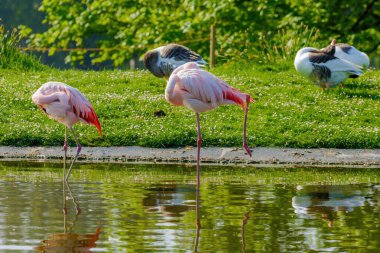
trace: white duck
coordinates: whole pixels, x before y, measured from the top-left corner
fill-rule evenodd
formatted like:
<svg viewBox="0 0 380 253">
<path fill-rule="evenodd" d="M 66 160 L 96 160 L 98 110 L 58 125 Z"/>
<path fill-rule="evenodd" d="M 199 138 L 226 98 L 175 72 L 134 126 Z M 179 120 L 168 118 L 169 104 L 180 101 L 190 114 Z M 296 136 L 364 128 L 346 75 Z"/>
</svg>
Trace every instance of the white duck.
<svg viewBox="0 0 380 253">
<path fill-rule="evenodd" d="M 322 50 L 310 47 L 303 48 L 298 51 L 294 61 L 294 65 L 297 71 L 302 75 L 308 78 L 324 90 L 337 85 L 343 82 L 347 77 L 355 78 L 363 74 L 362 69 L 358 66 L 348 61 L 338 58 L 334 56 L 336 47 L 334 45 L 330 45 L 330 46 Z"/>
<path fill-rule="evenodd" d="M 145 67 L 154 75 L 158 77 L 163 77 L 168 80 L 173 70 L 182 65 L 188 62 L 195 62 L 200 65 L 207 65 L 207 64 L 202 57 L 193 51 L 186 47 L 181 45 L 172 43 L 149 51 L 145 54 L 143 59 Z"/>
<path fill-rule="evenodd" d="M 335 51 L 334 56 L 348 61 L 359 66 L 366 68 L 369 66 L 370 62 L 368 55 L 363 52 L 360 51 L 353 46 L 343 43 L 336 43 L 336 39 L 333 39 L 330 45 L 322 50 L 326 50 L 327 49 L 331 46 L 335 46 Z"/>
</svg>

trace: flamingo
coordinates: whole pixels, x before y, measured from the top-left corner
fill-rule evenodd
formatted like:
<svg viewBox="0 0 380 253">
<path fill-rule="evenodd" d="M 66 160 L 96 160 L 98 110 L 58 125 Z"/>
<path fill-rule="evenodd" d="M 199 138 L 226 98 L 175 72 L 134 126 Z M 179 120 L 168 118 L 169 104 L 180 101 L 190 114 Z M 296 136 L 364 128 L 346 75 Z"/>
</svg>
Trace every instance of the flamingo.
<svg viewBox="0 0 380 253">
<path fill-rule="evenodd" d="M 63 174 L 64 181 L 67 181 L 73 166 L 81 150 L 81 146 L 75 133 L 73 127 L 73 125 L 79 122 L 95 126 L 98 130 L 101 137 L 102 137 L 102 131 L 100 123 L 94 110 L 90 103 L 79 90 L 61 82 L 47 82 L 40 87 L 32 96 L 32 101 L 50 117 L 65 125 L 65 137 L 63 149 L 64 149 L 64 176 Z M 68 173 L 66 175 L 66 159 L 68 144 L 67 128 L 69 128 L 77 145 L 77 152 L 70 165 Z"/>
<path fill-rule="evenodd" d="M 324 90 L 337 85 L 343 82 L 348 77 L 352 78 L 356 78 L 363 74 L 361 67 L 343 59 L 338 58 L 334 56 L 336 48 L 335 45 L 331 45 L 323 50 L 319 50 L 315 48 L 307 47 L 300 49 L 297 53 L 294 63 L 296 70 L 302 75 L 309 78 L 313 82 Z"/>
<path fill-rule="evenodd" d="M 159 47 L 153 50 L 148 51 L 144 56 L 144 64 L 149 71 L 154 75 L 161 78 L 163 77 L 167 80 L 174 69 L 188 62 L 195 62 L 201 65 L 207 65 L 203 58 L 193 51 L 186 47 L 178 44 L 171 43 L 165 46 Z"/>
<path fill-rule="evenodd" d="M 208 72 L 202 69 L 195 62 L 189 62 L 175 69 L 167 82 L 165 93 L 165 97 L 168 102 L 176 106 L 184 106 L 196 113 L 196 120 L 198 136 L 197 143 L 197 189 L 199 189 L 200 181 L 200 150 L 202 141 L 200 125 L 199 113 L 209 111 L 223 104 L 230 104 L 239 105 L 243 108 L 244 112 L 243 139 L 243 146 L 249 156 L 252 156 L 251 151 L 247 144 L 246 135 L 246 126 L 249 103 L 254 102 L 250 95 L 241 92 L 228 85 L 227 83 Z"/>
</svg>

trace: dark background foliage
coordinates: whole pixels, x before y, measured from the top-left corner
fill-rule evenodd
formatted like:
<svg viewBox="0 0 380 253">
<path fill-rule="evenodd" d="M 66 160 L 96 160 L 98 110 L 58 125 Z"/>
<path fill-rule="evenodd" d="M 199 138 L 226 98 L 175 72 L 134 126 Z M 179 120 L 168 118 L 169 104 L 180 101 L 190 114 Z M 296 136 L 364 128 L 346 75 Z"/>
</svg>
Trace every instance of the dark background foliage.
<svg viewBox="0 0 380 253">
<path fill-rule="evenodd" d="M 59 55 L 55 62 L 64 61 L 79 66 L 111 67 L 128 65 L 130 59 L 138 59 L 149 49 L 171 42 L 179 42 L 195 50 L 207 59 L 209 52 L 210 25 L 216 24 L 216 54 L 218 63 L 233 60 L 265 61 L 272 62 L 279 58 L 292 59 L 299 47 L 306 45 L 320 47 L 328 45 L 330 40 L 335 38 L 340 42 L 350 43 L 371 56 L 373 65 L 377 65 L 380 41 L 380 0 L 335 0 L 307 1 L 293 0 L 260 0 L 246 1 L 210 0 L 206 1 L 188 0 L 157 1 L 145 0 L 27 0 L 2 0 L 0 15 L 7 29 L 21 24 L 21 33 L 28 36 L 27 43 L 34 48 L 50 48 L 49 55 Z M 102 50 L 76 50 L 68 52 L 59 52 L 63 48 L 102 48 Z M 42 60 L 47 61 L 47 53 L 45 53 Z"/>
</svg>

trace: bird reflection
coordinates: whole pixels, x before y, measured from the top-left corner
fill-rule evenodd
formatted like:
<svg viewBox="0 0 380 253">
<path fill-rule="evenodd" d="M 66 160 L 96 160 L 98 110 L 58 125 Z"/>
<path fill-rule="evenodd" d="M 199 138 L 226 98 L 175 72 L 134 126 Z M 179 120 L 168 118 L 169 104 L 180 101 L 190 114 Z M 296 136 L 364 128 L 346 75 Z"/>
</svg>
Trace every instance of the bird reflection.
<svg viewBox="0 0 380 253">
<path fill-rule="evenodd" d="M 245 253 L 246 251 L 245 234 L 245 227 L 250 217 L 250 211 L 249 211 L 245 213 L 244 216 L 242 223 L 242 252 Z"/>
<path fill-rule="evenodd" d="M 328 226 L 332 228 L 335 213 L 342 211 L 345 212 L 349 212 L 353 211 L 355 207 L 363 206 L 365 203 L 365 198 L 360 190 L 355 190 L 354 186 L 350 185 L 346 186 L 340 185 L 325 185 L 321 186 L 317 185 L 312 185 L 308 186 L 297 186 L 298 194 L 292 198 L 292 205 L 295 210 L 295 212 L 301 216 L 316 216 L 326 221 Z"/>
<path fill-rule="evenodd" d="M 96 241 L 98 241 L 101 229 L 100 227 L 96 228 L 95 233 L 86 234 L 82 234 L 74 233 L 73 230 L 80 214 L 80 209 L 77 201 L 73 195 L 70 188 L 68 181 L 64 180 L 67 183 L 64 183 L 63 194 L 64 204 L 63 211 L 64 209 L 63 218 L 63 233 L 59 233 L 49 234 L 47 239 L 42 241 L 40 245 L 34 248 L 36 252 L 50 253 L 91 253 L 92 248 L 96 247 Z M 75 210 L 75 214 L 72 220 L 69 225 L 66 199 L 72 199 Z"/>
<path fill-rule="evenodd" d="M 42 252 L 46 253 L 51 252 L 58 253 L 74 253 L 78 252 L 83 253 L 81 252 L 92 253 L 91 248 L 97 247 L 95 242 L 99 239 L 100 229 L 101 228 L 97 228 L 94 234 L 78 234 L 72 233 L 50 234 L 46 240 L 42 241 L 41 245 L 34 248 L 38 252 Z"/>
<path fill-rule="evenodd" d="M 67 180 L 63 180 L 63 211 L 66 216 L 67 214 L 67 199 L 71 199 L 73 202 L 75 209 L 77 215 L 79 215 L 80 211 L 79 205 L 76 199 L 73 195 L 71 190 L 69 182 Z"/>
<path fill-rule="evenodd" d="M 195 241 L 194 252 L 198 252 L 199 240 L 201 227 L 200 218 L 200 193 L 199 184 L 197 184 L 196 189 L 196 236 Z"/>
<path fill-rule="evenodd" d="M 178 185 L 168 181 L 163 184 L 161 184 L 149 189 L 150 193 L 146 194 L 142 201 L 148 212 L 153 212 L 157 211 L 161 213 L 164 217 L 169 218 L 181 217 L 186 212 L 194 209 L 193 205 L 189 205 L 189 202 L 192 202 L 192 192 L 191 188 L 185 185 Z"/>
<path fill-rule="evenodd" d="M 149 189 L 150 193 L 146 194 L 142 201 L 148 212 L 158 212 L 167 220 L 176 221 L 175 217 L 176 218 L 183 216 L 185 212 L 189 211 L 194 210 L 194 192 L 191 186 L 183 185 L 179 185 L 169 181 L 163 183 Z M 200 193 L 199 186 L 197 183 L 196 188 L 195 208 L 196 214 L 196 220 L 195 222 L 196 232 L 194 250 L 194 252 L 198 252 L 199 241 L 200 235 L 201 226 L 200 219 Z"/>
</svg>

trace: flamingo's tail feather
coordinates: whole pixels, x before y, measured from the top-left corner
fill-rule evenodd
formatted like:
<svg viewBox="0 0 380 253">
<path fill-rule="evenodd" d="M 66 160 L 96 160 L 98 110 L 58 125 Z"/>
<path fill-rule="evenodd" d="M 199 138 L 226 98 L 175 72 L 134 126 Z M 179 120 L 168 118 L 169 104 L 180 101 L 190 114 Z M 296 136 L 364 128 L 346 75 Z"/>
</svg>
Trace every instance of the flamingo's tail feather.
<svg viewBox="0 0 380 253">
<path fill-rule="evenodd" d="M 98 118 L 94 110 L 93 109 L 90 115 L 90 120 L 91 124 L 95 126 L 97 128 L 101 138 L 102 136 L 102 129 Z"/>
</svg>

